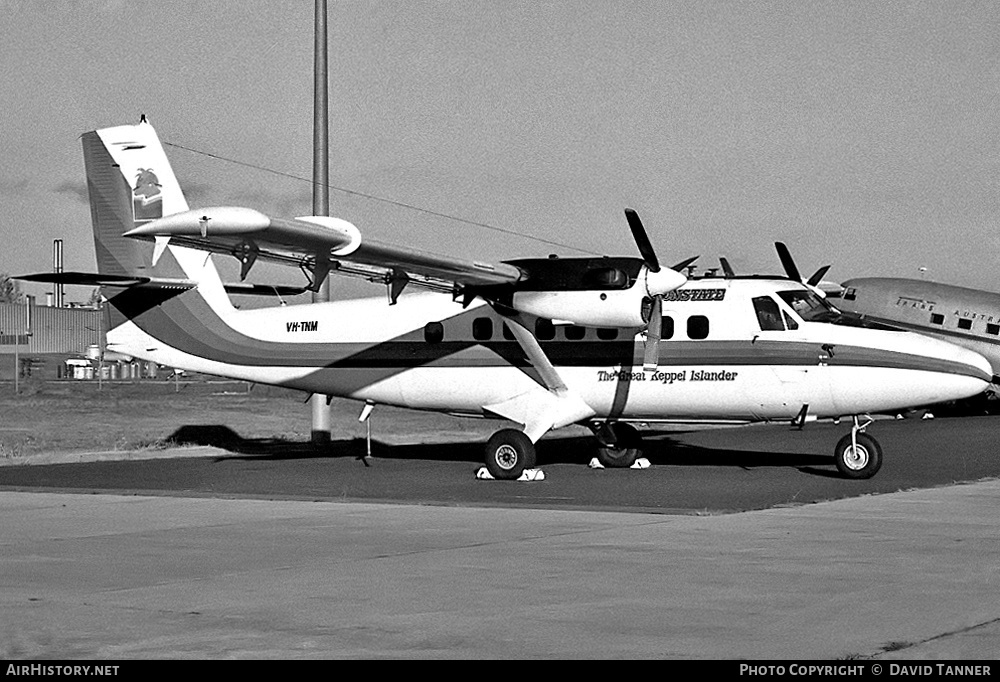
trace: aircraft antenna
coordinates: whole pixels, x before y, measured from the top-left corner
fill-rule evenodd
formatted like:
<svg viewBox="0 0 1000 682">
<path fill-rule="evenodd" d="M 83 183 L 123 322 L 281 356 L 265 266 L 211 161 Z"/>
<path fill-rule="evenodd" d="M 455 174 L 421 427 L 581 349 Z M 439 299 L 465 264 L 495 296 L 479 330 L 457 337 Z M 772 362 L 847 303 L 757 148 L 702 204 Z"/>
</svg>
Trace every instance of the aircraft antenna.
<svg viewBox="0 0 1000 682">
<path fill-rule="evenodd" d="M 592 256 L 600 256 L 604 254 L 569 244 L 477 221 L 472 220 L 372 194 L 324 183 L 325 188 L 348 195 L 383 203 L 480 228 L 541 243 L 568 249 Z M 164 145 L 195 154 L 298 181 L 316 183 L 302 176 L 242 161 L 206 151 L 193 148 L 163 139 Z"/>
</svg>

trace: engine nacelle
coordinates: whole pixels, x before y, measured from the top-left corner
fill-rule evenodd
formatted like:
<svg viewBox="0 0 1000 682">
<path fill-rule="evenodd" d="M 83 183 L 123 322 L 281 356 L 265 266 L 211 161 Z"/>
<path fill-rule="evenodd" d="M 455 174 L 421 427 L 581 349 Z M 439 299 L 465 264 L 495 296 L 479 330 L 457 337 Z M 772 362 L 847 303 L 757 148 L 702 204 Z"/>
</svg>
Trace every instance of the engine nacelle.
<svg viewBox="0 0 1000 682">
<path fill-rule="evenodd" d="M 647 322 L 642 318 L 642 302 L 646 294 L 643 286 L 633 286 L 629 290 L 538 291 L 517 292 L 513 296 L 513 307 L 519 311 L 552 320 L 556 323 L 567 322 L 581 326 L 612 328 L 643 328 Z"/>
</svg>

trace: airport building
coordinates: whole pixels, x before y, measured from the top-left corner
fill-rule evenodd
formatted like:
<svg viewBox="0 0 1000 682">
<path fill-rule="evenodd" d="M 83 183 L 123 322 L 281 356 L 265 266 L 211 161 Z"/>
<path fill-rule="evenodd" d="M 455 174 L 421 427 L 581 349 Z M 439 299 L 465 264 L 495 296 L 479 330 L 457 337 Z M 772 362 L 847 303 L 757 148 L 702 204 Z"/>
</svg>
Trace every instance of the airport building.
<svg viewBox="0 0 1000 682">
<path fill-rule="evenodd" d="M 148 376 L 150 369 L 128 358 L 102 357 L 105 340 L 103 312 L 95 308 L 37 306 L 30 303 L 0 303 L 0 380 L 12 381 L 16 364 L 19 370 L 19 378 L 68 379 L 133 378 Z"/>
</svg>

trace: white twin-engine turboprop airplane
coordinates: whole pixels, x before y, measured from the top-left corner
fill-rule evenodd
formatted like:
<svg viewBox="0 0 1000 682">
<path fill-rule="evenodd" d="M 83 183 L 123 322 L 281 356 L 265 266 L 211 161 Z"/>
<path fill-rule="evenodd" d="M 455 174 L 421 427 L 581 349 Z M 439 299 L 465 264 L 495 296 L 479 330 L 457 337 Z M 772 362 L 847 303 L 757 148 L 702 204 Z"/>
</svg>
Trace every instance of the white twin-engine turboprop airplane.
<svg viewBox="0 0 1000 682">
<path fill-rule="evenodd" d="M 499 429 L 486 444 L 486 467 L 495 478 L 514 479 L 535 465 L 535 444 L 547 431 L 573 424 L 586 424 L 597 435 L 599 460 L 606 466 L 632 466 L 642 449 L 638 430 L 628 423 L 679 420 L 750 421 L 853 417 L 853 429 L 836 444 L 835 461 L 844 477 L 873 477 L 882 463 L 881 447 L 865 430 L 868 414 L 970 397 L 987 388 L 993 371 L 981 355 L 950 344 L 902 331 L 885 331 L 846 325 L 834 309 L 802 282 L 777 277 L 707 277 L 690 280 L 675 270 L 661 267 L 635 211 L 625 210 L 642 258 L 539 258 L 491 264 L 439 256 L 365 239 L 351 223 L 331 217 L 271 218 L 250 208 L 214 207 L 190 211 L 153 127 L 144 122 L 85 133 L 83 141 L 99 273 L 65 273 L 61 281 L 102 285 L 110 318 L 107 349 L 179 368 L 368 402 L 461 415 L 507 419 L 520 427 Z M 233 254 L 241 260 L 244 279 L 258 257 L 300 266 L 316 288 L 330 272 L 376 277 L 387 284 L 390 297 L 243 310 L 233 308 L 209 252 Z M 399 297 L 407 283 L 432 289 Z"/>
</svg>

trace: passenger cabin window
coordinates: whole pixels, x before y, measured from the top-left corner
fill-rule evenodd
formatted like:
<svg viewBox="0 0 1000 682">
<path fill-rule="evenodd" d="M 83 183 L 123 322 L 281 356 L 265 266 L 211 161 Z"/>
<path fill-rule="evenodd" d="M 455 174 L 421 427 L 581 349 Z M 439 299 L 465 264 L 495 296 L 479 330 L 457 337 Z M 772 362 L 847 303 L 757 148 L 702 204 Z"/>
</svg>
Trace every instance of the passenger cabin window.
<svg viewBox="0 0 1000 682">
<path fill-rule="evenodd" d="M 687 321 L 687 334 L 690 339 L 699 340 L 707 338 L 709 333 L 709 321 L 707 317 L 702 315 L 695 315 L 689 317 Z"/>
<path fill-rule="evenodd" d="M 516 338 L 508 325 L 505 321 L 502 325 L 502 334 L 504 339 L 509 340 L 515 340 Z"/>
<path fill-rule="evenodd" d="M 481 317 L 473 320 L 473 337 L 477 340 L 490 340 L 493 335 L 493 320 L 489 318 Z"/>
<path fill-rule="evenodd" d="M 596 332 L 597 336 L 600 340 L 604 340 L 608 341 L 617 339 L 620 331 L 616 328 L 597 328 Z"/>
<path fill-rule="evenodd" d="M 942 325 L 944 321 L 943 315 L 939 314 L 931 314 L 930 323 L 938 325 Z"/>
<path fill-rule="evenodd" d="M 667 340 L 672 338 L 674 334 L 674 319 L 670 316 L 663 316 L 661 319 L 661 340 Z"/>
<path fill-rule="evenodd" d="M 996 335 L 1000 335 L 1000 325 L 988 323 L 986 329 L 986 334 Z"/>
<path fill-rule="evenodd" d="M 555 328 L 551 321 L 543 318 L 536 319 L 535 330 L 535 335 L 537 339 L 541 341 L 546 340 L 552 340 L 555 336 Z"/>
<path fill-rule="evenodd" d="M 429 343 L 438 343 L 443 340 L 444 332 L 442 323 L 438 322 L 430 322 L 425 325 L 424 332 L 425 341 Z"/>
<path fill-rule="evenodd" d="M 958 328 L 965 330 L 970 330 L 972 326 L 972 319 L 958 319 Z"/>
<path fill-rule="evenodd" d="M 752 301 L 759 325 L 762 331 L 784 331 L 784 326 L 782 322 L 781 313 L 777 303 L 771 297 L 754 297 Z"/>
<path fill-rule="evenodd" d="M 586 334 L 586 329 L 583 327 L 573 325 L 565 326 L 564 332 L 566 340 L 572 340 L 576 341 L 584 339 Z"/>
</svg>

